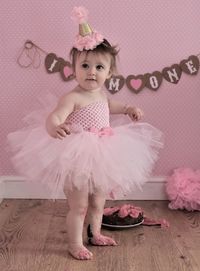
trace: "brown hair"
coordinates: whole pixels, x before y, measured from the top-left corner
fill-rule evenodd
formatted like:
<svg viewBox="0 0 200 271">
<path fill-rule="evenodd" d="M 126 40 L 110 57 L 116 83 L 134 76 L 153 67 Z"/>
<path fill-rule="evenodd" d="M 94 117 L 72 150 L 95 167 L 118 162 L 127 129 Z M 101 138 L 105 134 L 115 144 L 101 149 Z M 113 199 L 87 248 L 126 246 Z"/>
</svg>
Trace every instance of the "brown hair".
<svg viewBox="0 0 200 271">
<path fill-rule="evenodd" d="M 112 74 L 115 73 L 117 73 L 116 58 L 117 54 L 118 56 L 119 49 L 117 49 L 117 46 L 111 46 L 111 45 L 105 38 L 102 43 L 97 46 L 97 47 L 92 50 L 86 50 L 80 51 L 77 49 L 73 47 L 70 52 L 70 57 L 72 61 L 72 66 L 74 70 L 75 68 L 75 63 L 77 56 L 81 54 L 82 52 L 86 52 L 86 54 L 90 52 L 92 52 L 106 54 L 106 53 L 110 54 L 111 58 L 111 67 L 110 67 Z"/>
</svg>

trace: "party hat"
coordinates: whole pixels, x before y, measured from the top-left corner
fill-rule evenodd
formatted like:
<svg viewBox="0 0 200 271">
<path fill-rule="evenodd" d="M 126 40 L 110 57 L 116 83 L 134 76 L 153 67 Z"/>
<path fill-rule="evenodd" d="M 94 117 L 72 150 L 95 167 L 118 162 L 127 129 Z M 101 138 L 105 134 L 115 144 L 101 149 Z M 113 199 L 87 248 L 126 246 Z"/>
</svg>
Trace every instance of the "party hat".
<svg viewBox="0 0 200 271">
<path fill-rule="evenodd" d="M 83 7 L 74 7 L 71 14 L 71 18 L 79 23 L 79 33 L 76 37 L 75 39 L 74 46 L 77 50 L 81 51 L 86 50 L 93 50 L 98 45 L 103 42 L 104 38 L 100 33 L 95 30 L 92 29 L 88 22 L 88 15 L 89 13 L 87 9 Z"/>
<path fill-rule="evenodd" d="M 83 24 L 79 24 L 79 34 L 84 37 L 84 36 L 91 35 L 93 31 L 92 30 L 92 29 L 88 23 L 81 23 Z"/>
</svg>

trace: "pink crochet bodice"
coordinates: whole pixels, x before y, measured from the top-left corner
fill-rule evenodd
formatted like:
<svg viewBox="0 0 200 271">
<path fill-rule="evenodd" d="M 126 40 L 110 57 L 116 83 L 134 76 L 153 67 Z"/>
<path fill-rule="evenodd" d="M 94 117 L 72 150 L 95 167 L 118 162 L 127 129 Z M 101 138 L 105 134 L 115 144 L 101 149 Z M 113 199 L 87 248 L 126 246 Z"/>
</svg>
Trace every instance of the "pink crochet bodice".
<svg viewBox="0 0 200 271">
<path fill-rule="evenodd" d="M 99 129 L 110 126 L 109 117 L 109 110 L 108 103 L 105 101 L 99 101 L 92 103 L 82 108 L 71 113 L 68 117 L 66 121 L 71 123 L 80 126 L 85 130 L 87 130 L 91 128 L 92 127 Z"/>
</svg>

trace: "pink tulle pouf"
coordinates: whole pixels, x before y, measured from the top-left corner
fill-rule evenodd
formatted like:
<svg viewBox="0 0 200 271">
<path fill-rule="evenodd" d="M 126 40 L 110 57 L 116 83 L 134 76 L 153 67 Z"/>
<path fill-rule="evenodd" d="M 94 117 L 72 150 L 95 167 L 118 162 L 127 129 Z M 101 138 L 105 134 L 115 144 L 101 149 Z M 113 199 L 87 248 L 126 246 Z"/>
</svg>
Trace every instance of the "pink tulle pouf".
<svg viewBox="0 0 200 271">
<path fill-rule="evenodd" d="M 166 191 L 167 194 L 170 201 L 169 206 L 170 209 L 185 209 L 189 211 L 196 211 L 194 210 L 200 211 L 200 170 L 196 170 L 196 171 L 190 168 L 178 168 L 174 170 L 172 175 L 167 178 Z"/>
</svg>

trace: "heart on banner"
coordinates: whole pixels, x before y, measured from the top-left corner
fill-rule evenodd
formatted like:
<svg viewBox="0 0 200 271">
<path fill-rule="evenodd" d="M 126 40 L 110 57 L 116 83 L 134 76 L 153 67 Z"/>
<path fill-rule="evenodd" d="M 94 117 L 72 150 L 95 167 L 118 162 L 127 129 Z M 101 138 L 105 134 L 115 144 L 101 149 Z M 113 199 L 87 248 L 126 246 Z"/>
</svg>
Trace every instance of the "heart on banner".
<svg viewBox="0 0 200 271">
<path fill-rule="evenodd" d="M 126 79 L 126 83 L 127 87 L 135 93 L 137 94 L 138 93 L 144 88 L 146 81 L 146 79 L 144 75 L 139 75 L 135 76 L 133 75 L 129 75 Z"/>
<path fill-rule="evenodd" d="M 200 65 L 198 57 L 194 55 L 192 55 L 186 60 L 182 60 L 180 63 L 181 69 L 186 73 L 192 75 L 196 75 L 198 73 L 199 67 L 199 63 Z"/>
<path fill-rule="evenodd" d="M 66 62 L 61 63 L 60 68 L 60 73 L 62 77 L 62 78 L 64 81 L 68 81 L 75 78 L 74 77 L 72 66 L 70 63 L 71 62 L 64 61 Z"/>
</svg>

